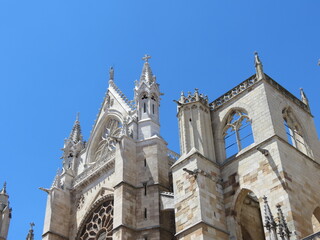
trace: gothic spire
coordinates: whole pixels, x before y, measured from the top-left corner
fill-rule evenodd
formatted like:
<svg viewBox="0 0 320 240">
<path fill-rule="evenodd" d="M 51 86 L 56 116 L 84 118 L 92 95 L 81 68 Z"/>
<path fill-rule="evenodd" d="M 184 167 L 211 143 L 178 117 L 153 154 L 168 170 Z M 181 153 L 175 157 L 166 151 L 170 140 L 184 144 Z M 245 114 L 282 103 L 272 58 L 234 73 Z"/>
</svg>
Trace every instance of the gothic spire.
<svg viewBox="0 0 320 240">
<path fill-rule="evenodd" d="M 69 137 L 69 140 L 72 140 L 73 143 L 79 143 L 77 142 L 82 141 L 83 137 L 81 133 L 81 128 L 79 118 L 79 114 L 78 112 L 76 119 Z"/>
<path fill-rule="evenodd" d="M 264 75 L 262 62 L 261 61 L 257 52 L 256 53 L 255 51 L 254 56 L 255 54 L 254 59 L 256 71 L 256 75 L 258 81 L 259 80 L 263 79 Z"/>
<path fill-rule="evenodd" d="M 287 223 L 282 211 L 281 206 L 280 204 L 276 205 L 276 206 L 278 210 L 277 216 L 278 215 L 279 222 L 278 226 L 279 228 L 278 232 L 282 240 L 290 240 L 290 237 L 291 233 L 287 225 Z"/>
<path fill-rule="evenodd" d="M 34 222 L 30 223 L 30 228 L 28 234 L 26 238 L 26 240 L 34 240 L 33 226 L 34 228 L 35 224 L 33 223 Z"/>
<path fill-rule="evenodd" d="M 300 94 L 301 100 L 309 109 L 309 102 L 307 97 L 303 89 L 301 87 L 300 89 Z"/>
<path fill-rule="evenodd" d="M 142 71 L 140 79 L 140 83 L 141 82 L 145 81 L 146 83 L 151 84 L 154 82 L 155 82 L 155 77 L 152 72 L 151 68 L 148 61 L 152 57 L 146 54 L 145 55 L 142 59 L 145 61 Z"/>
<path fill-rule="evenodd" d="M 268 203 L 267 198 L 265 195 L 263 198 L 264 202 L 264 206 L 265 222 L 265 226 L 268 231 L 269 231 L 271 239 L 277 240 L 276 229 L 277 225 L 275 221 L 271 211 Z"/>
<path fill-rule="evenodd" d="M 4 182 L 3 187 L 0 193 L 0 194 L 5 195 L 7 195 L 6 188 L 6 182 Z"/>
</svg>

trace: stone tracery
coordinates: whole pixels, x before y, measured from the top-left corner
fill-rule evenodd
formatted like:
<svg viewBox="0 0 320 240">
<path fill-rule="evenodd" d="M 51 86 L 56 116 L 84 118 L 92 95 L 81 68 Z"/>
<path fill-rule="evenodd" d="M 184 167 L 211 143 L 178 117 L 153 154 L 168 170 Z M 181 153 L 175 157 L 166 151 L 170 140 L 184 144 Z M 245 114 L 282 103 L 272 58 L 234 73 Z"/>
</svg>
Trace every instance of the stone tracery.
<svg viewBox="0 0 320 240">
<path fill-rule="evenodd" d="M 122 125 L 120 121 L 114 118 L 110 118 L 107 122 L 105 128 L 105 129 L 101 137 L 102 138 L 99 143 L 96 152 L 94 156 L 94 161 L 107 157 L 107 155 L 115 149 L 117 140 L 118 140 L 121 135 L 122 131 Z"/>
<path fill-rule="evenodd" d="M 107 200 L 102 203 L 91 212 L 86 219 L 85 223 L 80 230 L 79 235 L 80 235 L 78 239 L 81 240 L 111 240 L 112 238 L 113 222 L 113 200 Z"/>
</svg>

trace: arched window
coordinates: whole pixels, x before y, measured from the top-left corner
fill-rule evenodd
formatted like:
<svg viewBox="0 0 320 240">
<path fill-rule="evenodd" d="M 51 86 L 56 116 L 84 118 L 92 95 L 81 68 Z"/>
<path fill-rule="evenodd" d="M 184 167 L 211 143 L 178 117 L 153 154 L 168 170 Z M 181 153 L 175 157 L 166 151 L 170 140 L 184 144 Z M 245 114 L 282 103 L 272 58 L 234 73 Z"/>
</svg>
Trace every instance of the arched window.
<svg viewBox="0 0 320 240">
<path fill-rule="evenodd" d="M 224 130 L 224 137 L 226 157 L 228 158 L 228 157 L 232 156 L 244 148 L 248 146 L 254 142 L 253 137 L 252 129 L 251 125 L 251 121 L 248 116 L 244 111 L 236 110 L 235 110 L 228 116 Z"/>
<path fill-rule="evenodd" d="M 304 153 L 308 155 L 310 155 L 310 151 L 309 151 L 302 133 L 301 127 L 297 120 L 293 114 L 290 108 L 286 108 L 282 111 L 283 117 L 285 130 L 287 135 L 287 140 L 289 144 L 298 149 Z"/>
<path fill-rule="evenodd" d="M 143 112 L 146 113 L 146 103 L 143 103 Z"/>
<path fill-rule="evenodd" d="M 112 240 L 113 220 L 113 200 L 105 200 L 97 205 L 88 215 L 85 220 L 78 232 L 77 240 L 89 240 L 93 239 L 98 240 Z"/>
<path fill-rule="evenodd" d="M 122 124 L 118 119 L 114 118 L 110 118 L 107 122 L 105 126 L 104 130 L 102 133 L 101 139 L 99 143 L 96 151 L 94 157 L 94 161 L 97 161 L 108 157 L 109 153 L 114 151 L 116 146 L 117 138 L 120 137 L 122 130 Z"/>
<path fill-rule="evenodd" d="M 317 207 L 314 211 L 312 217 L 311 221 L 312 221 L 313 234 L 314 233 L 320 232 L 320 207 Z"/>
<path fill-rule="evenodd" d="M 238 236 L 237 239 L 242 240 L 261 240 L 266 239 L 264 234 L 264 230 L 259 201 L 256 195 L 251 191 L 247 189 L 242 189 L 237 198 L 235 206 L 235 211 L 236 215 L 235 216 L 237 224 L 236 227 L 236 231 Z"/>
</svg>

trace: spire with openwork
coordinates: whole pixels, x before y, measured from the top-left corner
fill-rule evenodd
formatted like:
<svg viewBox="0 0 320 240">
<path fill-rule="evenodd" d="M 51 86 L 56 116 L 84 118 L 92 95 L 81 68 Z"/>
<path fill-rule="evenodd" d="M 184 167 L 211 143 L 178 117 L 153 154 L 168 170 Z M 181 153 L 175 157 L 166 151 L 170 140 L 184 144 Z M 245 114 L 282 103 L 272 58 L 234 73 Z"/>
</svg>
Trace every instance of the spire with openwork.
<svg viewBox="0 0 320 240">
<path fill-rule="evenodd" d="M 81 128 L 79 118 L 79 114 L 78 112 L 75 123 L 74 124 L 71 132 L 69 136 L 69 139 L 72 140 L 73 143 L 77 143 L 83 140 L 83 137 L 81 133 Z"/>
<path fill-rule="evenodd" d="M 276 206 L 278 210 L 278 217 L 279 221 L 278 228 L 278 233 L 280 236 L 282 240 L 290 240 L 291 232 L 288 227 L 287 224 L 286 220 L 282 211 L 280 203 Z"/>
<path fill-rule="evenodd" d="M 265 226 L 268 231 L 270 235 L 270 239 L 273 240 L 277 240 L 277 235 L 276 231 L 277 225 L 275 221 L 269 206 L 268 201 L 266 196 L 263 197 L 264 202 L 264 206 L 265 222 Z"/>
<path fill-rule="evenodd" d="M 145 62 L 143 66 L 142 73 L 141 72 L 140 82 L 145 82 L 149 84 L 149 85 L 155 82 L 155 77 L 152 72 L 151 68 L 148 61 L 152 57 L 146 54 L 144 54 L 146 55 L 142 58 Z"/>
</svg>

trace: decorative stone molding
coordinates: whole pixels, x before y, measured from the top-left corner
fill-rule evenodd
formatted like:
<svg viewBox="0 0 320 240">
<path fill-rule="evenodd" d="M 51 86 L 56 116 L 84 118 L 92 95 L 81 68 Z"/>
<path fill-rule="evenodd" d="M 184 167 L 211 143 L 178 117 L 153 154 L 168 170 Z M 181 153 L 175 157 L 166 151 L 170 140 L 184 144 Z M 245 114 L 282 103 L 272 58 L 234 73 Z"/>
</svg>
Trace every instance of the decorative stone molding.
<svg viewBox="0 0 320 240">
<path fill-rule="evenodd" d="M 209 104 L 212 110 L 215 110 L 220 107 L 225 103 L 229 101 L 239 94 L 247 89 L 253 85 L 257 82 L 256 75 L 254 75 L 244 81 L 234 88 L 226 93 Z"/>
<path fill-rule="evenodd" d="M 111 152 L 106 158 L 102 158 L 96 162 L 94 163 L 96 164 L 92 165 L 83 172 L 77 176 L 74 180 L 73 185 L 73 189 L 75 189 L 81 185 L 91 181 L 101 174 L 101 172 L 114 168 L 115 154 L 115 152 Z"/>
</svg>

